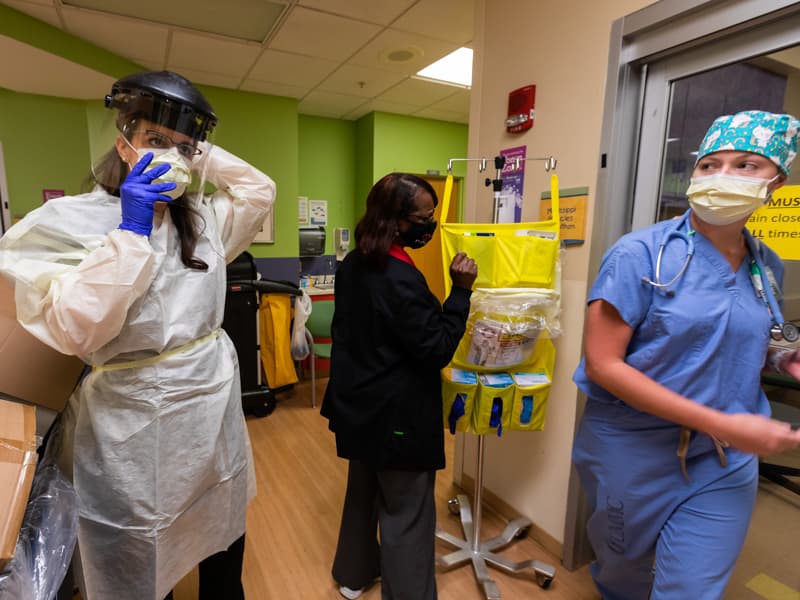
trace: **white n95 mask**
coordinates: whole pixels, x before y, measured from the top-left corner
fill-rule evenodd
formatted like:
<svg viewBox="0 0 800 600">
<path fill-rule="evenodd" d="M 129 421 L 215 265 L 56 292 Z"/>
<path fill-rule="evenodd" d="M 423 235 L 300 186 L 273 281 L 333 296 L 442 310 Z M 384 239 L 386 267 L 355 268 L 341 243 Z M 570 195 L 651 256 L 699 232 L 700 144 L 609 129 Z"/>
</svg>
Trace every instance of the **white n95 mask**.
<svg viewBox="0 0 800 600">
<path fill-rule="evenodd" d="M 143 156 L 149 152 L 154 155 L 148 168 L 148 170 L 162 164 L 167 164 L 171 167 L 167 172 L 152 182 L 154 183 L 176 183 L 175 189 L 161 192 L 173 199 L 176 199 L 182 195 L 191 182 L 191 171 L 190 166 L 186 159 L 178 151 L 176 147 L 166 149 L 158 148 L 143 148 L 136 150 L 140 160 Z"/>
<path fill-rule="evenodd" d="M 698 218 L 707 223 L 714 225 L 728 225 L 745 218 L 751 213 L 766 202 L 768 185 L 778 178 L 766 179 L 734 176 L 718 173 L 713 175 L 693 178 L 687 191 L 689 205 Z"/>
</svg>

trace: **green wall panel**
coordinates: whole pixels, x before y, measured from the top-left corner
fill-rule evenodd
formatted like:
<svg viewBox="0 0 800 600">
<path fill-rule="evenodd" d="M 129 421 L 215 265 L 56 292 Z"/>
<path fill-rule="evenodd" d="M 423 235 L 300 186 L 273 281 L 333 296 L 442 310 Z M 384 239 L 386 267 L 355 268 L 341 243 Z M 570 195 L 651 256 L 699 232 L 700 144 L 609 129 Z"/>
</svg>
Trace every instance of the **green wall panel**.
<svg viewBox="0 0 800 600">
<path fill-rule="evenodd" d="M 374 172 L 375 136 L 375 113 L 371 113 L 356 121 L 356 154 L 358 158 L 356 166 L 356 194 L 354 206 L 354 214 L 356 223 L 364 215 L 367 196 L 372 186 L 377 180 Z"/>
<path fill-rule="evenodd" d="M 386 113 L 375 113 L 374 137 L 375 141 L 374 166 L 373 171 L 375 180 L 390 172 L 407 172 L 424 175 L 428 170 L 438 170 L 442 175 L 446 174 L 448 158 L 466 158 L 468 135 L 468 126 L 460 124 Z M 464 176 L 464 163 L 455 163 L 453 173 L 457 176 Z"/>
<path fill-rule="evenodd" d="M 43 203 L 42 189 L 53 189 L 64 190 L 67 195 L 78 194 L 91 169 L 91 164 L 85 103 L 81 101 L 17 93 L 0 88 L 0 139 L 2 143 L 8 192 L 9 210 L 13 222 Z"/>
<path fill-rule="evenodd" d="M 270 176 L 276 183 L 277 191 L 274 214 L 274 244 L 254 244 L 250 250 L 255 257 L 276 257 L 297 256 L 298 248 L 296 199 L 298 195 L 298 127 L 297 100 L 206 86 L 198 86 L 214 108 L 219 120 L 213 139 L 214 143 L 239 156 Z"/>
<path fill-rule="evenodd" d="M 318 200 L 326 200 L 328 208 L 328 224 L 326 228 L 326 254 L 333 254 L 333 232 L 336 227 L 354 228 L 355 222 L 354 208 L 355 204 L 356 156 L 356 126 L 354 122 L 328 118 L 300 115 L 299 120 L 299 195 Z"/>
</svg>

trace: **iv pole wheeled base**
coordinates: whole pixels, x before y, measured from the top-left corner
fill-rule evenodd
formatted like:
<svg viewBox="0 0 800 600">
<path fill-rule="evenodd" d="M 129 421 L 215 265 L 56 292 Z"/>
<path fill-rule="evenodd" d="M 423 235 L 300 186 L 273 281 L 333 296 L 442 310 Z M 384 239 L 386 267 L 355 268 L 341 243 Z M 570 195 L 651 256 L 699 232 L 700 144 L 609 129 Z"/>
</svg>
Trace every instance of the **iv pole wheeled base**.
<svg viewBox="0 0 800 600">
<path fill-rule="evenodd" d="M 448 507 L 452 513 L 459 513 L 465 539 L 461 539 L 437 528 L 436 533 L 437 538 L 456 548 L 454 552 L 436 558 L 436 563 L 447 570 L 468 562 L 472 563 L 476 578 L 482 586 L 486 600 L 500 600 L 501 596 L 496 583 L 489 576 L 486 563 L 512 574 L 534 571 L 538 585 L 544 589 L 549 587 L 555 575 L 555 567 L 536 560 L 514 562 L 494 552 L 506 547 L 518 539 L 525 537 L 531 525 L 531 521 L 521 516 L 509 522 L 501 534 L 485 541 L 480 541 L 482 480 L 484 446 L 484 436 L 478 435 L 478 473 L 476 478 L 474 495 L 476 507 L 474 524 L 469 500 L 466 495 L 459 495 L 448 502 Z"/>
</svg>

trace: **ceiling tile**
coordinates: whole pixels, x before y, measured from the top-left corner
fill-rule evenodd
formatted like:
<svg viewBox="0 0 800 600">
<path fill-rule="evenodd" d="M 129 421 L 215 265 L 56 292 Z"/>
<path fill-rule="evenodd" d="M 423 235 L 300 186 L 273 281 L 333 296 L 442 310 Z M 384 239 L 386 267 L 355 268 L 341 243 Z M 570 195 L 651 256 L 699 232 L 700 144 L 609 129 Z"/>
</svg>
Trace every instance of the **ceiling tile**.
<svg viewBox="0 0 800 600">
<path fill-rule="evenodd" d="M 388 25 L 407 10 L 417 0 L 339 0 L 334 3 L 329 0 L 300 0 L 299 4 L 305 7 L 317 9 L 322 11 L 382 25 Z"/>
<path fill-rule="evenodd" d="M 225 2 L 205 2 L 199 3 L 195 0 L 137 0 L 133 2 L 129 0 L 59 0 L 62 5 L 100 11 L 106 14 L 134 18 L 200 32 L 210 33 L 260 43 L 264 42 L 286 9 L 286 2 L 272 2 L 268 0 L 225 0 Z"/>
<path fill-rule="evenodd" d="M 383 69 L 408 74 L 413 74 L 444 56 L 457 49 L 460 45 L 420 35 L 388 29 L 384 31 L 360 50 L 348 61 L 353 64 L 378 69 Z M 394 51 L 401 51 L 409 48 L 411 56 L 406 62 L 393 62 L 387 57 Z"/>
<path fill-rule="evenodd" d="M 447 40 L 461 45 L 471 42 L 473 34 L 473 23 L 474 5 L 473 0 L 421 0 L 390 26 L 394 29 L 422 34 L 439 39 Z"/>
<path fill-rule="evenodd" d="M 158 71 L 167 69 L 165 62 L 163 58 L 157 61 L 150 61 L 150 60 L 133 57 L 130 57 L 130 60 L 140 65 L 146 70 Z"/>
<path fill-rule="evenodd" d="M 409 78 L 378 96 L 379 99 L 388 101 L 421 106 L 427 106 L 445 98 L 453 93 L 453 87 L 447 85 L 434 83 L 417 79 Z"/>
<path fill-rule="evenodd" d="M 413 116 L 418 117 L 465 124 L 469 123 L 469 117 L 468 113 L 461 113 L 435 109 L 429 107 L 413 113 Z"/>
<path fill-rule="evenodd" d="M 347 94 L 369 98 L 379 94 L 407 77 L 403 74 L 395 73 L 347 64 L 345 64 L 326 79 L 319 85 L 319 90 Z"/>
<path fill-rule="evenodd" d="M 316 86 L 338 66 L 338 62 L 268 49 L 260 56 L 248 75 L 248 79 L 285 84 L 295 86 L 302 86 L 308 88 Z"/>
<path fill-rule="evenodd" d="M 280 96 L 299 99 L 306 95 L 309 91 L 310 87 L 300 86 L 295 86 L 272 82 L 265 82 L 253 79 L 246 79 L 241 85 L 239 89 L 252 92 L 276 96 Z"/>
<path fill-rule="evenodd" d="M 92 11 L 62 7 L 62 14 L 68 32 L 80 38 L 91 42 L 98 46 L 135 62 L 146 61 L 150 63 L 163 64 L 166 54 L 168 30 L 164 27 L 129 18 L 112 16 Z"/>
<path fill-rule="evenodd" d="M 168 64 L 167 69 L 177 72 L 195 84 L 201 84 L 215 86 L 230 89 L 237 89 L 240 82 L 239 77 L 217 73 L 212 73 L 188 67 L 179 67 Z"/>
<path fill-rule="evenodd" d="M 384 112 L 408 115 L 420 108 L 418 105 L 392 102 L 379 99 L 375 99 L 358 107 L 354 110 L 344 115 L 343 118 L 350 119 L 357 119 L 371 112 L 379 111 Z"/>
<path fill-rule="evenodd" d="M 167 64 L 179 70 L 188 68 L 200 70 L 207 73 L 215 73 L 226 76 L 238 81 L 248 72 L 261 50 L 260 45 L 224 39 L 218 37 L 179 31 L 174 31 L 170 43 Z"/>
<path fill-rule="evenodd" d="M 341 118 L 346 114 L 354 110 L 360 105 L 364 103 L 364 99 L 357 97 L 325 92 L 312 92 L 301 101 L 298 107 L 298 111 L 303 114 Z"/>
<path fill-rule="evenodd" d="M 454 92 L 448 96 L 432 104 L 431 108 L 462 113 L 469 113 L 470 107 L 470 90 L 465 89 L 451 88 Z"/>
<path fill-rule="evenodd" d="M 18 0 L 3 0 L 2 4 L 19 11 L 32 17 L 58 28 L 62 25 L 57 12 L 51 0 L 39 2 L 26 2 Z"/>
<path fill-rule="evenodd" d="M 25 2 L 21 2 L 21 4 L 36 4 L 42 6 L 46 6 L 50 7 L 55 8 L 55 0 L 26 0 Z M 4 0 L 1 4 L 12 5 L 12 2 L 8 2 Z"/>
<path fill-rule="evenodd" d="M 197 8 L 197 0 L 171 0 L 169 10 L 163 11 L 163 0 L 137 0 L 135 11 L 127 0 L 0 0 L 1 2 L 140 65 L 143 69 L 179 71 L 195 83 L 298 99 L 301 113 L 352 119 L 374 110 L 461 122 L 469 110 L 469 91 L 410 79 L 420 69 L 461 46 L 470 22 L 475 0 L 265 0 L 265 4 L 280 5 L 282 16 L 275 21 L 282 29 L 270 33 L 265 44 L 240 39 L 249 35 L 249 24 L 232 26 L 230 36 L 198 32 L 185 23 L 181 27 L 169 24 L 175 9 Z M 97 92 L 85 92 L 90 85 L 77 80 L 62 83 L 60 78 L 52 76 L 50 86 L 37 82 L 36 93 L 66 96 L 81 94 L 96 97 Z M 236 15 L 226 14 L 262 0 L 233 0 L 215 4 L 215 18 L 224 27 L 236 22 Z M 98 10 L 69 7 L 69 3 L 88 2 Z M 108 11 L 113 8 L 135 16 L 112 15 Z M 90 70 L 84 79 L 90 83 L 95 75 Z M 76 78 L 82 67 L 70 71 Z M 106 81 L 100 86 L 105 94 Z"/>
<path fill-rule="evenodd" d="M 109 92 L 114 82 L 113 78 L 8 37 L 0 35 L 0 56 L 13 56 L 16 60 L 0 60 L 0 80 L 2 87 L 18 92 L 43 95 L 53 95 L 54 89 L 60 97 L 89 100 L 100 100 Z"/>
<path fill-rule="evenodd" d="M 292 52 L 304 55 L 336 60 L 345 60 L 381 30 L 378 26 L 331 15 L 300 7 L 295 7 L 270 43 L 270 48 Z"/>
</svg>

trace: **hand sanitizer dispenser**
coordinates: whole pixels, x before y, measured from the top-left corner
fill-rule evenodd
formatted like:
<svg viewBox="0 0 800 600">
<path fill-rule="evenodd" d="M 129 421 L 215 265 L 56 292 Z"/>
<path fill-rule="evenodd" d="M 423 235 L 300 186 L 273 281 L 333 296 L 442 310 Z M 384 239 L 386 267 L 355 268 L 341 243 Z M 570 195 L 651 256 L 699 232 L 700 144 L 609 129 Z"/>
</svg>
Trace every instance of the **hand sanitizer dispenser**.
<svg viewBox="0 0 800 600">
<path fill-rule="evenodd" d="M 350 232 L 349 228 L 334 228 L 334 246 L 335 256 L 337 261 L 342 261 L 350 249 Z"/>
</svg>

